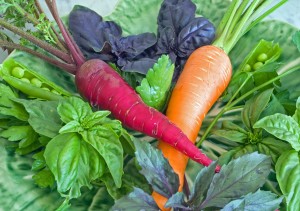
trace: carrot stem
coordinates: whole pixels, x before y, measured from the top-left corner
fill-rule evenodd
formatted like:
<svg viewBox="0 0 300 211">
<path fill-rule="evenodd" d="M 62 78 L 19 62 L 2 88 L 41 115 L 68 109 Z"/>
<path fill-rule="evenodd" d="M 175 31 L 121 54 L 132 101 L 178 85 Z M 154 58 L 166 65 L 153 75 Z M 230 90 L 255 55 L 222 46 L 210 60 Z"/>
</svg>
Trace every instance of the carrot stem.
<svg viewBox="0 0 300 211">
<path fill-rule="evenodd" d="M 241 86 L 230 100 L 221 110 L 210 124 L 199 141 L 196 143 L 197 147 L 201 147 L 200 146 L 207 137 L 211 130 L 223 114 L 231 109 L 237 104 L 252 94 L 261 89 L 278 80 L 290 74 L 295 71 L 299 70 L 300 69 L 300 65 L 296 65 L 280 75 L 279 75 L 260 85 L 249 91 L 235 100 L 233 101 L 234 98 L 240 90 L 246 83 L 249 78 L 247 78 Z"/>
</svg>

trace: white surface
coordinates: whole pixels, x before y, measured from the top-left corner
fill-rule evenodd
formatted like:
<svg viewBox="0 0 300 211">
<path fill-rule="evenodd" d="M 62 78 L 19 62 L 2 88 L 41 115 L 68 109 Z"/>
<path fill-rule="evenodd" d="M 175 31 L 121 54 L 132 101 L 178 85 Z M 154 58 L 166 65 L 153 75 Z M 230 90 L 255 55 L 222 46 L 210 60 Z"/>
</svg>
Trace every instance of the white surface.
<svg viewBox="0 0 300 211">
<path fill-rule="evenodd" d="M 91 8 L 101 15 L 104 16 L 110 14 L 116 4 L 117 4 L 118 0 L 84 0 L 86 1 L 78 0 L 58 0 L 57 2 L 59 10 L 59 13 L 63 16 L 67 14 L 72 10 L 73 6 L 77 4 L 85 6 Z M 283 21 L 293 25 L 299 28 L 300 28 L 300 0 L 288 0 L 288 2 L 268 17 L 270 19 L 275 19 Z M 7 55 L 7 54 L 1 50 L 0 51 L 0 63 Z M 41 4 L 46 5 L 41 2 Z"/>
</svg>

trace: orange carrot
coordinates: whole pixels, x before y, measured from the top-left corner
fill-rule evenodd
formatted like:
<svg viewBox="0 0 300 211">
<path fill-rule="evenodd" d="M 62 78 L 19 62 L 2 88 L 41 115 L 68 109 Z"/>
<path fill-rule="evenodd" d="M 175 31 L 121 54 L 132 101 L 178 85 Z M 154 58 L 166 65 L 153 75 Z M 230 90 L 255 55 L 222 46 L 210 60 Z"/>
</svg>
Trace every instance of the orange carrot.
<svg viewBox="0 0 300 211">
<path fill-rule="evenodd" d="M 210 109 L 222 94 L 228 85 L 231 78 L 232 70 L 231 61 L 227 55 L 240 38 L 262 19 L 287 1 L 285 0 L 281 1 L 258 16 L 256 11 L 260 11 L 267 5 L 267 1 L 252 0 L 247 0 L 241 1 L 237 0 L 233 0 L 217 29 L 217 35 L 216 39 L 212 45 L 204 46 L 197 49 L 190 55 L 178 80 L 171 95 L 166 114 L 169 119 L 180 128 L 193 143 L 195 143 L 202 123 L 206 115 Z M 180 183 L 179 191 L 182 191 L 184 180 L 184 175 L 188 159 L 189 158 L 169 145 L 159 141 L 158 148 L 162 150 L 164 156 L 168 159 L 170 164 L 179 177 Z M 154 191 L 152 195 L 161 210 L 170 210 L 163 207 L 167 199 Z"/>
</svg>

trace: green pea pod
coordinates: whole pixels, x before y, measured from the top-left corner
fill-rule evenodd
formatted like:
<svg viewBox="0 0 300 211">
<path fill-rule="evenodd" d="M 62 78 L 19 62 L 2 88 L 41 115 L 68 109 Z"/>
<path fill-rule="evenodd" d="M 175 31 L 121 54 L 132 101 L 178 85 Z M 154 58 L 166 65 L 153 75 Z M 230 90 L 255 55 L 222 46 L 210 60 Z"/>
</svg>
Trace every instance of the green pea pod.
<svg viewBox="0 0 300 211">
<path fill-rule="evenodd" d="M 260 41 L 253 50 L 249 53 L 245 59 L 240 65 L 237 70 L 237 72 L 245 71 L 248 72 L 256 70 L 262 67 L 266 64 L 276 61 L 280 56 L 281 52 L 281 48 L 280 48 L 278 43 L 275 43 L 264 40 L 260 40 Z"/>
<path fill-rule="evenodd" d="M 62 98 L 62 96 L 72 96 L 73 94 L 59 86 L 42 75 L 35 71 L 31 70 L 13 58 L 9 57 L 3 63 L 2 68 L 0 68 L 0 75 L 8 84 L 26 94 L 31 97 L 43 99 L 48 100 L 58 100 Z"/>
</svg>

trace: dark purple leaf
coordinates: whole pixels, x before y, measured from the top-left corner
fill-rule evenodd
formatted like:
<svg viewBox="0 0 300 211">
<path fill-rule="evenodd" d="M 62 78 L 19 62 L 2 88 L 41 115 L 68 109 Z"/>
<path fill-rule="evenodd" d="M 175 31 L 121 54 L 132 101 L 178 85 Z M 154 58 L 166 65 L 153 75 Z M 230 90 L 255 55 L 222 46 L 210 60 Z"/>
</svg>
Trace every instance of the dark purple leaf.
<svg viewBox="0 0 300 211">
<path fill-rule="evenodd" d="M 104 53 L 108 54 L 106 42 L 109 41 L 109 36 L 121 37 L 122 31 L 120 27 L 112 21 L 103 22 L 102 17 L 92 10 L 88 8 L 81 6 L 75 6 L 71 12 L 69 18 L 69 28 L 75 41 L 78 45 L 82 51 L 84 55 L 89 58 L 98 56 L 94 53 L 98 53 L 104 51 Z"/>
<path fill-rule="evenodd" d="M 165 27 L 161 32 L 159 35 L 157 43 L 157 54 L 166 54 L 171 52 L 173 48 L 174 49 L 175 49 L 176 39 L 177 39 L 174 31 L 172 27 Z"/>
<path fill-rule="evenodd" d="M 157 59 L 149 58 L 142 58 L 140 59 L 131 61 L 127 61 L 123 59 L 124 60 L 118 60 L 118 65 L 121 66 L 122 66 L 122 70 L 128 72 L 135 72 L 143 74 L 146 74 L 151 67 L 152 69 L 153 65 L 157 62 Z"/>
<path fill-rule="evenodd" d="M 212 23 L 211 23 L 206 19 L 202 17 L 201 17 L 193 19 L 186 27 L 184 27 L 178 36 L 178 56 L 183 57 L 187 57 L 196 49 L 202 46 L 210 44 L 213 40 L 215 36 L 215 29 Z"/>
<path fill-rule="evenodd" d="M 120 46 L 121 47 L 117 50 L 120 52 L 124 52 L 135 57 L 136 56 L 142 53 L 147 49 L 156 44 L 156 38 L 155 34 L 151 33 L 143 33 L 143 34 L 127 36 L 128 37 L 122 37 L 119 42 Z"/>
<path fill-rule="evenodd" d="M 190 0 L 165 0 L 162 4 L 158 16 L 158 34 L 160 34 L 162 30 L 166 27 L 172 27 L 176 34 L 178 34 L 195 16 L 196 7 L 195 4 Z"/>
</svg>

